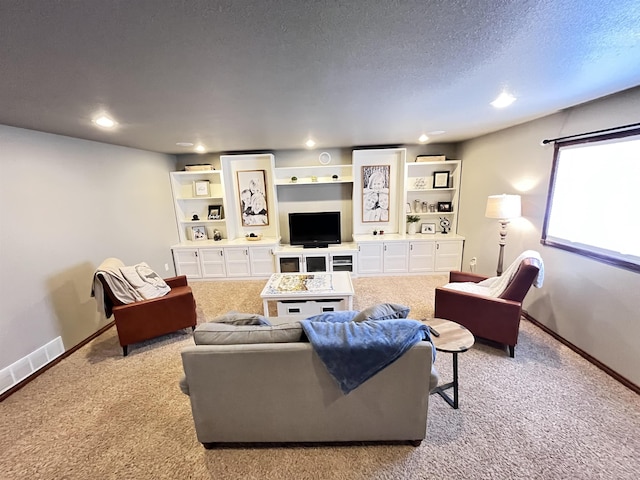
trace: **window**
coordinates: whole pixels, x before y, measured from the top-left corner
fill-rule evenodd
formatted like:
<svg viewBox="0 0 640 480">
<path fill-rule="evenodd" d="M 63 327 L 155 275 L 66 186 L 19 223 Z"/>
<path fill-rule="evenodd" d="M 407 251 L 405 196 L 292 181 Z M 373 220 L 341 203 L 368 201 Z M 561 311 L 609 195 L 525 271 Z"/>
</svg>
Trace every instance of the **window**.
<svg viewBox="0 0 640 480">
<path fill-rule="evenodd" d="M 582 139 L 556 143 L 541 244 L 566 250 L 607 263 L 640 272 L 640 128 Z"/>
</svg>

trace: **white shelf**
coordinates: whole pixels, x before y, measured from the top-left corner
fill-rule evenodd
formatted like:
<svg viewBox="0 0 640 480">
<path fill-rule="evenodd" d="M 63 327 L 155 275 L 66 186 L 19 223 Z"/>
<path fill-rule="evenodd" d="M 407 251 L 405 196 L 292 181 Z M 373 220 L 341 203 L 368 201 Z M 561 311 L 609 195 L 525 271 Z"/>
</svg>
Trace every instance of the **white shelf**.
<svg viewBox="0 0 640 480">
<path fill-rule="evenodd" d="M 454 188 L 441 188 L 435 189 L 431 188 L 417 189 L 413 189 L 409 188 L 405 190 L 408 192 L 425 193 L 434 193 L 447 192 L 451 192 L 457 190 Z"/>
<path fill-rule="evenodd" d="M 352 165 L 348 164 L 339 164 L 337 165 L 323 165 L 290 167 L 280 167 L 274 169 L 275 175 L 275 184 L 281 186 L 309 185 L 335 183 L 353 183 Z M 297 182 L 292 182 L 290 178 L 294 176 L 298 178 Z M 338 180 L 333 180 L 332 175 L 338 175 Z M 311 177 L 316 177 L 318 181 L 312 181 Z"/>
<path fill-rule="evenodd" d="M 181 201 L 185 201 L 204 200 L 223 200 L 223 197 L 219 196 L 199 196 L 197 197 L 177 197 L 176 200 Z"/>
</svg>

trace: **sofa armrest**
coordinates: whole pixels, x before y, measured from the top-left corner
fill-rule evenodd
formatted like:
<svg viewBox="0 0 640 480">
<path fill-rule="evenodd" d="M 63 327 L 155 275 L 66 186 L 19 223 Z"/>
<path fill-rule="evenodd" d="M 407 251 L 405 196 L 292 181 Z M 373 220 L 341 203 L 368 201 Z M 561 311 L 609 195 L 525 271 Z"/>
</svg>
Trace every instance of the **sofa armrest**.
<svg viewBox="0 0 640 480">
<path fill-rule="evenodd" d="M 451 283 L 462 282 L 470 282 L 477 283 L 488 278 L 488 277 L 481 275 L 469 272 L 455 271 L 450 272 L 449 280 Z"/>
<path fill-rule="evenodd" d="M 517 341 L 521 311 L 521 303 L 494 297 L 489 297 L 437 287 L 435 293 L 435 317 L 451 320 L 466 327 L 475 335 L 509 345 L 515 345 Z"/>
<path fill-rule="evenodd" d="M 182 276 L 178 276 L 166 278 L 164 280 L 169 286 L 171 288 L 175 288 L 181 286 L 187 286 L 188 284 L 186 275 L 180 275 Z"/>
</svg>

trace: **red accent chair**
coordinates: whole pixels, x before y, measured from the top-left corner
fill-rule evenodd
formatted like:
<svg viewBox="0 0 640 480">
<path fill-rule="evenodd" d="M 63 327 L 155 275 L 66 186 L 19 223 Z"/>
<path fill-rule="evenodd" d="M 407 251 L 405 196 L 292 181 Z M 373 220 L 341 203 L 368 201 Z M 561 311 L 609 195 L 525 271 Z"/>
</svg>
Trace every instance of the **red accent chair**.
<svg viewBox="0 0 640 480">
<path fill-rule="evenodd" d="M 520 320 L 522 312 L 522 302 L 538 275 L 539 269 L 530 259 L 524 259 L 519 266 L 503 293 L 496 297 L 491 297 L 449 289 L 437 286 L 435 294 L 435 317 L 451 320 L 465 326 L 474 336 L 486 339 L 508 346 L 510 357 L 514 357 L 518 337 Z M 459 282 L 472 282 L 477 283 L 488 278 L 477 274 L 457 271 L 451 271 L 450 276 L 450 283 Z"/>
<path fill-rule="evenodd" d="M 166 295 L 161 297 L 125 304 L 116 298 L 102 274 L 97 274 L 108 298 L 115 320 L 119 342 L 123 349 L 123 355 L 127 357 L 129 345 L 144 341 L 188 327 L 195 329 L 197 316 L 195 299 L 184 275 L 163 279 L 172 290 Z"/>
</svg>

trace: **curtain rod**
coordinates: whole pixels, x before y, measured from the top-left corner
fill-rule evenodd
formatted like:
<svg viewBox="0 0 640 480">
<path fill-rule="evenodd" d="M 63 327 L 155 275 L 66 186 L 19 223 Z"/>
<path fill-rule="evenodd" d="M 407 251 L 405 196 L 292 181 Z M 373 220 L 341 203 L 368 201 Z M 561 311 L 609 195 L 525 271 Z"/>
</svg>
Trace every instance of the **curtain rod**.
<svg viewBox="0 0 640 480">
<path fill-rule="evenodd" d="M 640 127 L 640 122 L 632 124 L 605 129 L 594 131 L 578 134 L 550 139 L 546 139 L 542 141 L 542 145 L 569 139 L 580 137 L 585 137 L 592 136 L 597 134 L 615 131 L 628 129 L 634 127 Z"/>
</svg>

